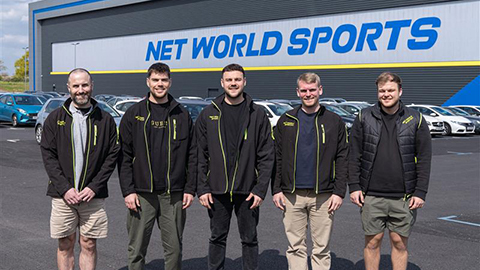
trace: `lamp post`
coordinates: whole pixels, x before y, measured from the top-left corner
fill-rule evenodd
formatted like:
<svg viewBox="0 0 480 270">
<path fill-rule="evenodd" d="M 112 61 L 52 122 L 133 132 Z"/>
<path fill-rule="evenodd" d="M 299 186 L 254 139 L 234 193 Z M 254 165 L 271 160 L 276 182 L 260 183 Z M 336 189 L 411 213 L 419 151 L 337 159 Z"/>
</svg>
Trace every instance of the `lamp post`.
<svg viewBox="0 0 480 270">
<path fill-rule="evenodd" d="M 74 46 L 74 68 L 76 68 L 76 46 L 80 44 L 79 42 L 75 42 L 70 44 Z"/>
<path fill-rule="evenodd" d="M 26 65 L 27 60 L 27 56 L 26 54 L 28 49 L 29 49 L 28 45 L 27 47 L 22 47 L 22 50 L 23 48 L 25 52 L 24 57 L 24 91 L 28 90 L 27 89 L 27 85 L 26 87 L 27 83 L 26 84 L 27 77 L 27 68 L 26 70 L 27 64 Z"/>
</svg>

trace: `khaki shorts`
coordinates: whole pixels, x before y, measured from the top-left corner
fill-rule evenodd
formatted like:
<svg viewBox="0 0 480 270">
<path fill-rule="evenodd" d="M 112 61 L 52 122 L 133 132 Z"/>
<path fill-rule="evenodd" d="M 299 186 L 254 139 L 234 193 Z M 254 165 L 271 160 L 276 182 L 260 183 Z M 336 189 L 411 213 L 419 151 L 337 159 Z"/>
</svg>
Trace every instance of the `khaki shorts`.
<svg viewBox="0 0 480 270">
<path fill-rule="evenodd" d="M 79 227 L 80 235 L 89 238 L 106 238 L 108 231 L 108 221 L 105 209 L 105 199 L 93 199 L 89 202 L 84 202 L 77 204 L 69 205 L 61 198 L 52 198 L 52 208 L 50 222 L 50 227 L 51 237 L 57 239 L 66 237 L 76 232 L 77 227 Z"/>
<path fill-rule="evenodd" d="M 409 205 L 410 199 L 405 201 L 403 198 L 390 198 L 370 196 L 366 196 L 364 204 L 360 211 L 361 211 L 362 224 L 365 235 L 375 235 L 384 232 L 385 228 L 404 237 L 409 237 L 411 231 L 416 219 L 416 210 L 410 210 Z"/>
</svg>

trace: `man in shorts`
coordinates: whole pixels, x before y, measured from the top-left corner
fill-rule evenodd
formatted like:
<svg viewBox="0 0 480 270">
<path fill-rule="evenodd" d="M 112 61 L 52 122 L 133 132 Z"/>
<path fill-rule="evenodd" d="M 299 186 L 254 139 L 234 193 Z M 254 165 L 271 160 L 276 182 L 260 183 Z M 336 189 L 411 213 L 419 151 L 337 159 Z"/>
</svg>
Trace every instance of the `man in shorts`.
<svg viewBox="0 0 480 270">
<path fill-rule="evenodd" d="M 80 246 L 79 267 L 83 270 L 95 269 L 97 260 L 96 239 L 107 237 L 108 221 L 105 209 L 105 199 L 108 195 L 107 182 L 115 168 L 119 148 L 117 130 L 115 122 L 111 115 L 98 107 L 96 101 L 91 98 L 93 87 L 93 82 L 90 74 L 86 69 L 78 68 L 71 71 L 68 76 L 67 85 L 70 96 L 61 107 L 53 111 L 45 120 L 41 144 L 41 153 L 49 179 L 47 195 L 52 197 L 52 207 L 50 223 L 51 237 L 58 239 L 57 260 L 58 270 L 73 270 L 75 262 L 74 255 L 74 249 L 77 227 L 79 230 L 79 242 Z"/>
<path fill-rule="evenodd" d="M 379 103 L 361 111 L 354 122 L 351 132 L 350 141 L 349 172 L 349 182 L 350 198 L 353 203 L 361 207 L 361 215 L 365 238 L 364 257 L 366 270 L 378 269 L 380 260 L 380 249 L 385 229 L 388 229 L 392 251 L 391 252 L 392 265 L 394 270 L 406 270 L 408 259 L 407 243 L 416 217 L 416 209 L 423 207 L 428 187 L 431 163 L 431 136 L 426 122 L 420 113 L 403 105 L 400 99 L 402 92 L 402 82 L 400 77 L 394 73 L 384 72 L 376 80 L 378 99 Z"/>
</svg>

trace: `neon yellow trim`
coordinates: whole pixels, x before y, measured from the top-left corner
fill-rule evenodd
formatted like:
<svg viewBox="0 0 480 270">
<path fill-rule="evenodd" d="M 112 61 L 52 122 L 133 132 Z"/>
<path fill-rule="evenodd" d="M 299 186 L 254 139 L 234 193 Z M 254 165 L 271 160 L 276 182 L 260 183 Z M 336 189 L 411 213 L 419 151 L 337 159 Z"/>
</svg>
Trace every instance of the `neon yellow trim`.
<svg viewBox="0 0 480 270">
<path fill-rule="evenodd" d="M 81 188 L 80 187 L 79 191 L 83 190 L 85 182 L 88 165 L 90 149 L 91 141 L 91 132 L 92 134 L 91 127 L 92 127 L 90 115 L 88 117 L 90 129 L 89 132 L 88 145 L 86 159 L 84 170 L 84 171 Z"/>
<path fill-rule="evenodd" d="M 176 140 L 176 119 L 173 119 L 173 124 L 174 128 L 173 135 L 173 140 Z"/>
<path fill-rule="evenodd" d="M 294 193 L 295 189 L 296 181 L 295 174 L 296 176 L 296 169 L 297 151 L 298 142 L 299 132 L 299 120 L 295 117 L 287 113 L 286 112 L 286 116 L 290 117 L 296 120 L 297 122 L 297 133 L 295 143 L 294 160 L 293 181 L 294 179 L 293 188 L 291 192 L 292 193 Z"/>
<path fill-rule="evenodd" d="M 349 143 L 349 139 L 348 130 L 347 126 L 345 125 L 346 139 L 346 143 L 348 144 Z"/>
<path fill-rule="evenodd" d="M 75 161 L 75 149 L 74 142 L 73 129 L 74 121 L 72 117 L 71 130 L 71 137 L 72 149 L 73 171 L 74 187 L 75 185 L 76 174 Z M 63 108 L 66 110 L 66 109 L 64 106 Z M 68 110 L 67 111 L 68 113 Z"/>
<path fill-rule="evenodd" d="M 421 125 L 423 116 L 422 115 L 420 112 L 420 118 L 419 123 L 417 129 L 419 129 Z"/>
<path fill-rule="evenodd" d="M 167 120 L 168 124 L 168 132 L 169 130 L 168 139 L 168 147 L 167 166 L 167 186 L 168 186 L 167 190 L 167 194 L 170 194 L 170 172 L 171 154 L 171 132 L 170 117 L 169 115 Z M 174 129 L 174 140 L 176 136 L 176 131 Z M 175 119 L 174 118 L 173 121 L 175 127 L 176 123 Z"/>
<path fill-rule="evenodd" d="M 218 125 L 218 132 L 221 149 L 224 162 L 224 168 L 226 180 L 226 186 L 225 193 L 229 192 L 228 191 L 228 177 L 226 161 L 226 157 L 224 151 L 222 139 L 221 135 L 220 120 L 222 114 L 220 109 L 212 100 L 212 104 L 216 107 L 219 112 Z"/>
<path fill-rule="evenodd" d="M 94 125 L 94 146 L 96 146 L 97 134 L 97 125 Z"/>
<path fill-rule="evenodd" d="M 322 130 L 322 143 L 325 144 L 325 133 L 324 124 L 321 124 Z"/>
<path fill-rule="evenodd" d="M 248 134 L 247 129 L 245 129 L 244 134 L 244 140 L 247 140 Z"/>
<path fill-rule="evenodd" d="M 475 60 L 471 61 L 454 61 L 432 62 L 418 62 L 396 63 L 378 63 L 356 64 L 348 64 L 312 65 L 290 66 L 272 66 L 250 67 L 243 68 L 248 71 L 286 70 L 294 70 L 317 69 L 323 70 L 326 69 L 351 69 L 374 68 L 404 68 L 427 67 L 442 67 L 465 66 L 480 66 L 480 60 Z M 171 72 L 217 72 L 222 71 L 222 68 L 185 68 L 171 69 Z M 143 73 L 147 73 L 147 70 L 114 70 L 112 71 L 90 71 L 91 74 L 122 74 Z M 50 75 L 68 75 L 70 71 L 57 71 L 55 72 L 50 72 Z"/>
<path fill-rule="evenodd" d="M 117 135 L 116 140 L 116 144 L 119 144 L 119 128 L 117 125 L 116 129 Z"/>
<path fill-rule="evenodd" d="M 148 165 L 149 165 L 150 178 L 151 182 L 151 191 L 153 194 L 153 175 L 151 165 L 149 150 L 148 141 L 147 139 L 146 128 L 148 121 L 148 120 L 150 116 L 149 103 L 148 98 L 147 100 L 147 109 L 148 113 L 146 121 L 144 121 L 144 136 L 146 148 Z"/>
<path fill-rule="evenodd" d="M 316 165 L 317 169 L 316 170 L 316 186 L 315 190 L 316 194 L 318 194 L 319 176 L 319 169 L 320 151 L 320 144 L 318 124 L 318 113 L 315 118 L 315 123 L 317 139 L 317 150 Z M 323 123 L 322 126 L 323 128 Z"/>
<path fill-rule="evenodd" d="M 336 175 L 335 174 L 335 170 L 336 162 L 334 159 L 333 164 L 333 178 L 334 180 Z"/>
</svg>

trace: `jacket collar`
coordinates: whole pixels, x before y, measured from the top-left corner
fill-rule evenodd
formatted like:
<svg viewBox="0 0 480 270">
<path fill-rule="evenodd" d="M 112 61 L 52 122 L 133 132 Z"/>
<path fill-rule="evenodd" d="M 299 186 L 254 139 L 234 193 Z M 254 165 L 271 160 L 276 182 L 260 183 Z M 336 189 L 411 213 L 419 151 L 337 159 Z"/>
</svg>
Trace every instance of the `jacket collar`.
<svg viewBox="0 0 480 270">
<path fill-rule="evenodd" d="M 292 115 L 290 116 L 298 117 L 298 114 L 302 107 L 302 105 L 298 105 L 300 106 L 297 106 L 293 109 L 287 112 L 287 114 Z M 318 116 L 322 116 L 324 113 L 327 107 L 320 105 L 320 107 L 316 114 Z"/>
<path fill-rule="evenodd" d="M 167 95 L 168 97 L 169 105 L 168 109 L 169 113 L 176 107 L 180 104 L 175 100 L 173 96 L 168 93 Z M 148 92 L 145 99 L 146 105 L 149 111 L 151 108 L 151 100 L 150 102 L 149 98 L 151 94 L 152 93 Z"/>
<path fill-rule="evenodd" d="M 70 97 L 64 102 L 63 107 L 67 112 L 70 116 L 71 114 L 69 109 L 71 102 L 72 104 L 72 98 Z M 93 98 L 91 98 L 90 101 L 92 108 L 90 114 L 93 114 L 96 110 L 98 106 L 98 102 Z"/>
<path fill-rule="evenodd" d="M 212 103 L 215 103 L 216 106 L 220 108 L 223 101 L 225 97 L 225 93 L 222 94 L 214 99 L 213 101 L 212 99 Z M 248 108 L 251 109 L 253 104 L 253 99 L 245 92 L 243 92 L 243 96 L 244 98 Z"/>
<path fill-rule="evenodd" d="M 381 106 L 380 102 L 377 102 L 372 108 L 372 115 L 375 117 L 379 119 L 381 119 Z M 405 106 L 401 100 L 399 102 L 399 106 L 398 113 L 401 118 L 404 115 L 405 111 Z"/>
</svg>

